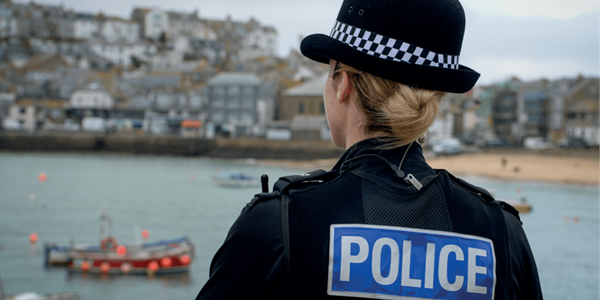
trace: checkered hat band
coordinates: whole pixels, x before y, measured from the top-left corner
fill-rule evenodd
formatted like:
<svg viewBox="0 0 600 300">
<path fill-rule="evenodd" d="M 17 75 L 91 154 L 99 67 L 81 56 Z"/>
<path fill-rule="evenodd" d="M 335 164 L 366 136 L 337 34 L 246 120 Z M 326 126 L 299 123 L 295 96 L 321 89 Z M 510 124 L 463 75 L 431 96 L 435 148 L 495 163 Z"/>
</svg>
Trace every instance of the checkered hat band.
<svg viewBox="0 0 600 300">
<path fill-rule="evenodd" d="M 399 62 L 450 69 L 459 69 L 459 56 L 452 55 L 440 54 L 434 52 L 402 41 L 378 34 L 337 21 L 330 35 L 333 38 L 346 44 L 351 47 L 369 55 L 379 58 Z"/>
</svg>

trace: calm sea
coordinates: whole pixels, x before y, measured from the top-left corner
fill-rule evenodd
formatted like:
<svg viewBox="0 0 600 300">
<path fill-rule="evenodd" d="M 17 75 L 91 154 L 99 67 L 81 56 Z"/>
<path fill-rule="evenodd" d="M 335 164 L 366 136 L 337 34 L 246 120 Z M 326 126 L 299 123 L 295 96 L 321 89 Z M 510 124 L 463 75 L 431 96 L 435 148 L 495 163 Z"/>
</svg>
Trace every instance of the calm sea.
<svg viewBox="0 0 600 300">
<path fill-rule="evenodd" d="M 33 292 L 40 294 L 78 292 L 85 300 L 108 299 L 193 299 L 207 279 L 210 260 L 222 242 L 230 226 L 246 203 L 260 188 L 221 188 L 212 184 L 210 177 L 223 171 L 238 170 L 252 175 L 269 174 L 271 183 L 280 176 L 299 173 L 307 170 L 254 166 L 243 161 L 229 161 L 195 158 L 73 155 L 67 154 L 17 154 L 1 153 L 0 158 L 0 275 L 6 294 Z M 510 182 L 468 177 L 469 181 L 494 191 L 497 198 L 516 200 L 524 195 L 534 208 L 532 212 L 521 217 L 537 262 L 546 299 L 600 299 L 599 284 L 599 187 L 524 182 Z M 68 246 L 71 240 L 84 244 L 97 244 L 99 240 L 99 215 L 105 209 L 113 218 L 112 232 L 118 241 L 127 244 L 139 240 L 139 231 L 146 228 L 150 233 L 149 241 L 188 236 L 196 247 L 196 256 L 189 273 L 151 277 L 143 276 L 101 276 L 71 273 L 61 268 L 44 268 L 43 263 L 43 243 L 48 241 Z M 30 244 L 28 238 L 31 233 L 38 233 L 38 243 Z M 40 173 L 47 173 L 47 180 L 43 182 L 37 179 Z"/>
</svg>

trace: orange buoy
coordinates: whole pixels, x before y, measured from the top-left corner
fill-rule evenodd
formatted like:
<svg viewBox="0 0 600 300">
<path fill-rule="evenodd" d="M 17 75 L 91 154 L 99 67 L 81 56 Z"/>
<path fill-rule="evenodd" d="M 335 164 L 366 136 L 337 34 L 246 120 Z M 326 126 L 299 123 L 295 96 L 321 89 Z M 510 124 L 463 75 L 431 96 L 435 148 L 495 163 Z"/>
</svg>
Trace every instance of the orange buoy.
<svg viewBox="0 0 600 300">
<path fill-rule="evenodd" d="M 30 243 L 35 243 L 37 242 L 39 237 L 38 236 L 36 233 L 32 233 L 29 235 L 29 239 Z"/>
<path fill-rule="evenodd" d="M 109 263 L 108 262 L 104 262 L 100 265 L 100 269 L 102 273 L 107 273 L 109 272 L 111 267 Z"/>
<path fill-rule="evenodd" d="M 182 264 L 186 265 L 190 263 L 191 259 L 189 255 L 185 254 L 183 255 L 178 259 L 180 260 Z"/>
<path fill-rule="evenodd" d="M 149 231 L 145 229 L 144 229 L 141 234 L 143 235 L 141 236 L 145 239 L 149 237 Z"/>
<path fill-rule="evenodd" d="M 80 268 L 81 266 L 82 271 L 86 272 L 89 271 L 90 267 L 90 263 L 88 261 L 84 261 L 82 262 Z"/>
<path fill-rule="evenodd" d="M 171 266 L 172 264 L 172 259 L 169 257 L 166 257 L 162 258 L 160 262 L 161 262 L 162 267 L 167 268 Z"/>
<path fill-rule="evenodd" d="M 121 256 L 125 255 L 127 251 L 127 247 L 123 245 L 119 245 L 116 250 L 117 254 Z"/>
<path fill-rule="evenodd" d="M 148 265 L 147 270 L 146 270 L 148 275 L 153 275 L 159 269 L 159 265 L 158 262 L 154 261 L 151 261 Z"/>
<path fill-rule="evenodd" d="M 132 265 L 128 263 L 123 263 L 120 267 L 120 271 L 121 269 L 122 273 L 127 274 L 132 271 Z"/>
<path fill-rule="evenodd" d="M 39 181 L 43 182 L 47 180 L 47 175 L 44 173 L 40 173 L 38 176 Z"/>
</svg>

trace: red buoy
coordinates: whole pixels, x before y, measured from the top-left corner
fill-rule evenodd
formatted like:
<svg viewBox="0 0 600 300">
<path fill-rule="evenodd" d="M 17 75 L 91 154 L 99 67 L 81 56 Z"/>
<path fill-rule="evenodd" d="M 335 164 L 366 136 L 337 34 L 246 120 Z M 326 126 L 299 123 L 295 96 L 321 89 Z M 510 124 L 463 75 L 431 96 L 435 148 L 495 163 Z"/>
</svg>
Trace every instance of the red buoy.
<svg viewBox="0 0 600 300">
<path fill-rule="evenodd" d="M 191 259 L 189 255 L 185 254 L 183 255 L 179 258 L 182 264 L 186 265 L 190 263 Z"/>
<path fill-rule="evenodd" d="M 82 262 L 80 268 L 81 266 L 82 271 L 87 272 L 85 271 L 89 271 L 90 267 L 90 263 L 88 261 L 84 261 Z"/>
<path fill-rule="evenodd" d="M 100 265 L 100 269 L 102 273 L 107 273 L 110 271 L 110 267 L 111 268 L 109 263 L 108 262 L 104 262 Z"/>
<path fill-rule="evenodd" d="M 117 254 L 121 256 L 125 255 L 127 251 L 127 247 L 123 245 L 119 245 L 117 248 Z"/>
<path fill-rule="evenodd" d="M 132 271 L 132 265 L 128 263 L 123 263 L 120 267 L 120 271 L 121 269 L 122 273 L 127 274 Z"/>
<path fill-rule="evenodd" d="M 30 243 L 36 243 L 38 240 L 38 235 L 35 233 L 31 233 L 29 237 Z"/>
<path fill-rule="evenodd" d="M 162 258 L 160 262 L 161 262 L 162 267 L 167 268 L 171 266 L 172 264 L 172 259 L 169 257 L 166 257 Z"/>
<path fill-rule="evenodd" d="M 142 231 L 142 237 L 145 239 L 149 237 L 149 231 L 145 229 Z"/>
<path fill-rule="evenodd" d="M 47 175 L 44 173 L 40 173 L 38 176 L 39 181 L 43 182 L 47 180 Z"/>
</svg>

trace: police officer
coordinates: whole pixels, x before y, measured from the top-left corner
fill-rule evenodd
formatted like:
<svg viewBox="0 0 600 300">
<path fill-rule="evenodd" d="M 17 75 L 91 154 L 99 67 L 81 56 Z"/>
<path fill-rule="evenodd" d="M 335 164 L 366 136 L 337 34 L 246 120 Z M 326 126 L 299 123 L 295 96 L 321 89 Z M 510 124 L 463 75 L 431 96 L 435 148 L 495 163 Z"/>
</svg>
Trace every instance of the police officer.
<svg viewBox="0 0 600 300">
<path fill-rule="evenodd" d="M 434 170 L 425 162 L 420 142 L 437 115 L 439 104 L 445 92 L 463 93 L 471 90 L 479 76 L 477 72 L 458 63 L 466 21 L 463 9 L 458 0 L 345 0 L 330 35 L 311 35 L 302 40 L 301 49 L 305 56 L 330 66 L 324 94 L 325 106 L 334 144 L 347 150 L 330 172 L 318 171 L 282 178 L 275 183 L 273 192 L 259 194 L 245 207 L 212 261 L 209 279 L 196 299 L 320 299 L 341 297 L 379 299 L 542 299 L 537 269 L 517 212 L 514 208 L 491 197 L 487 191 L 463 181 L 443 170 Z"/>
</svg>

